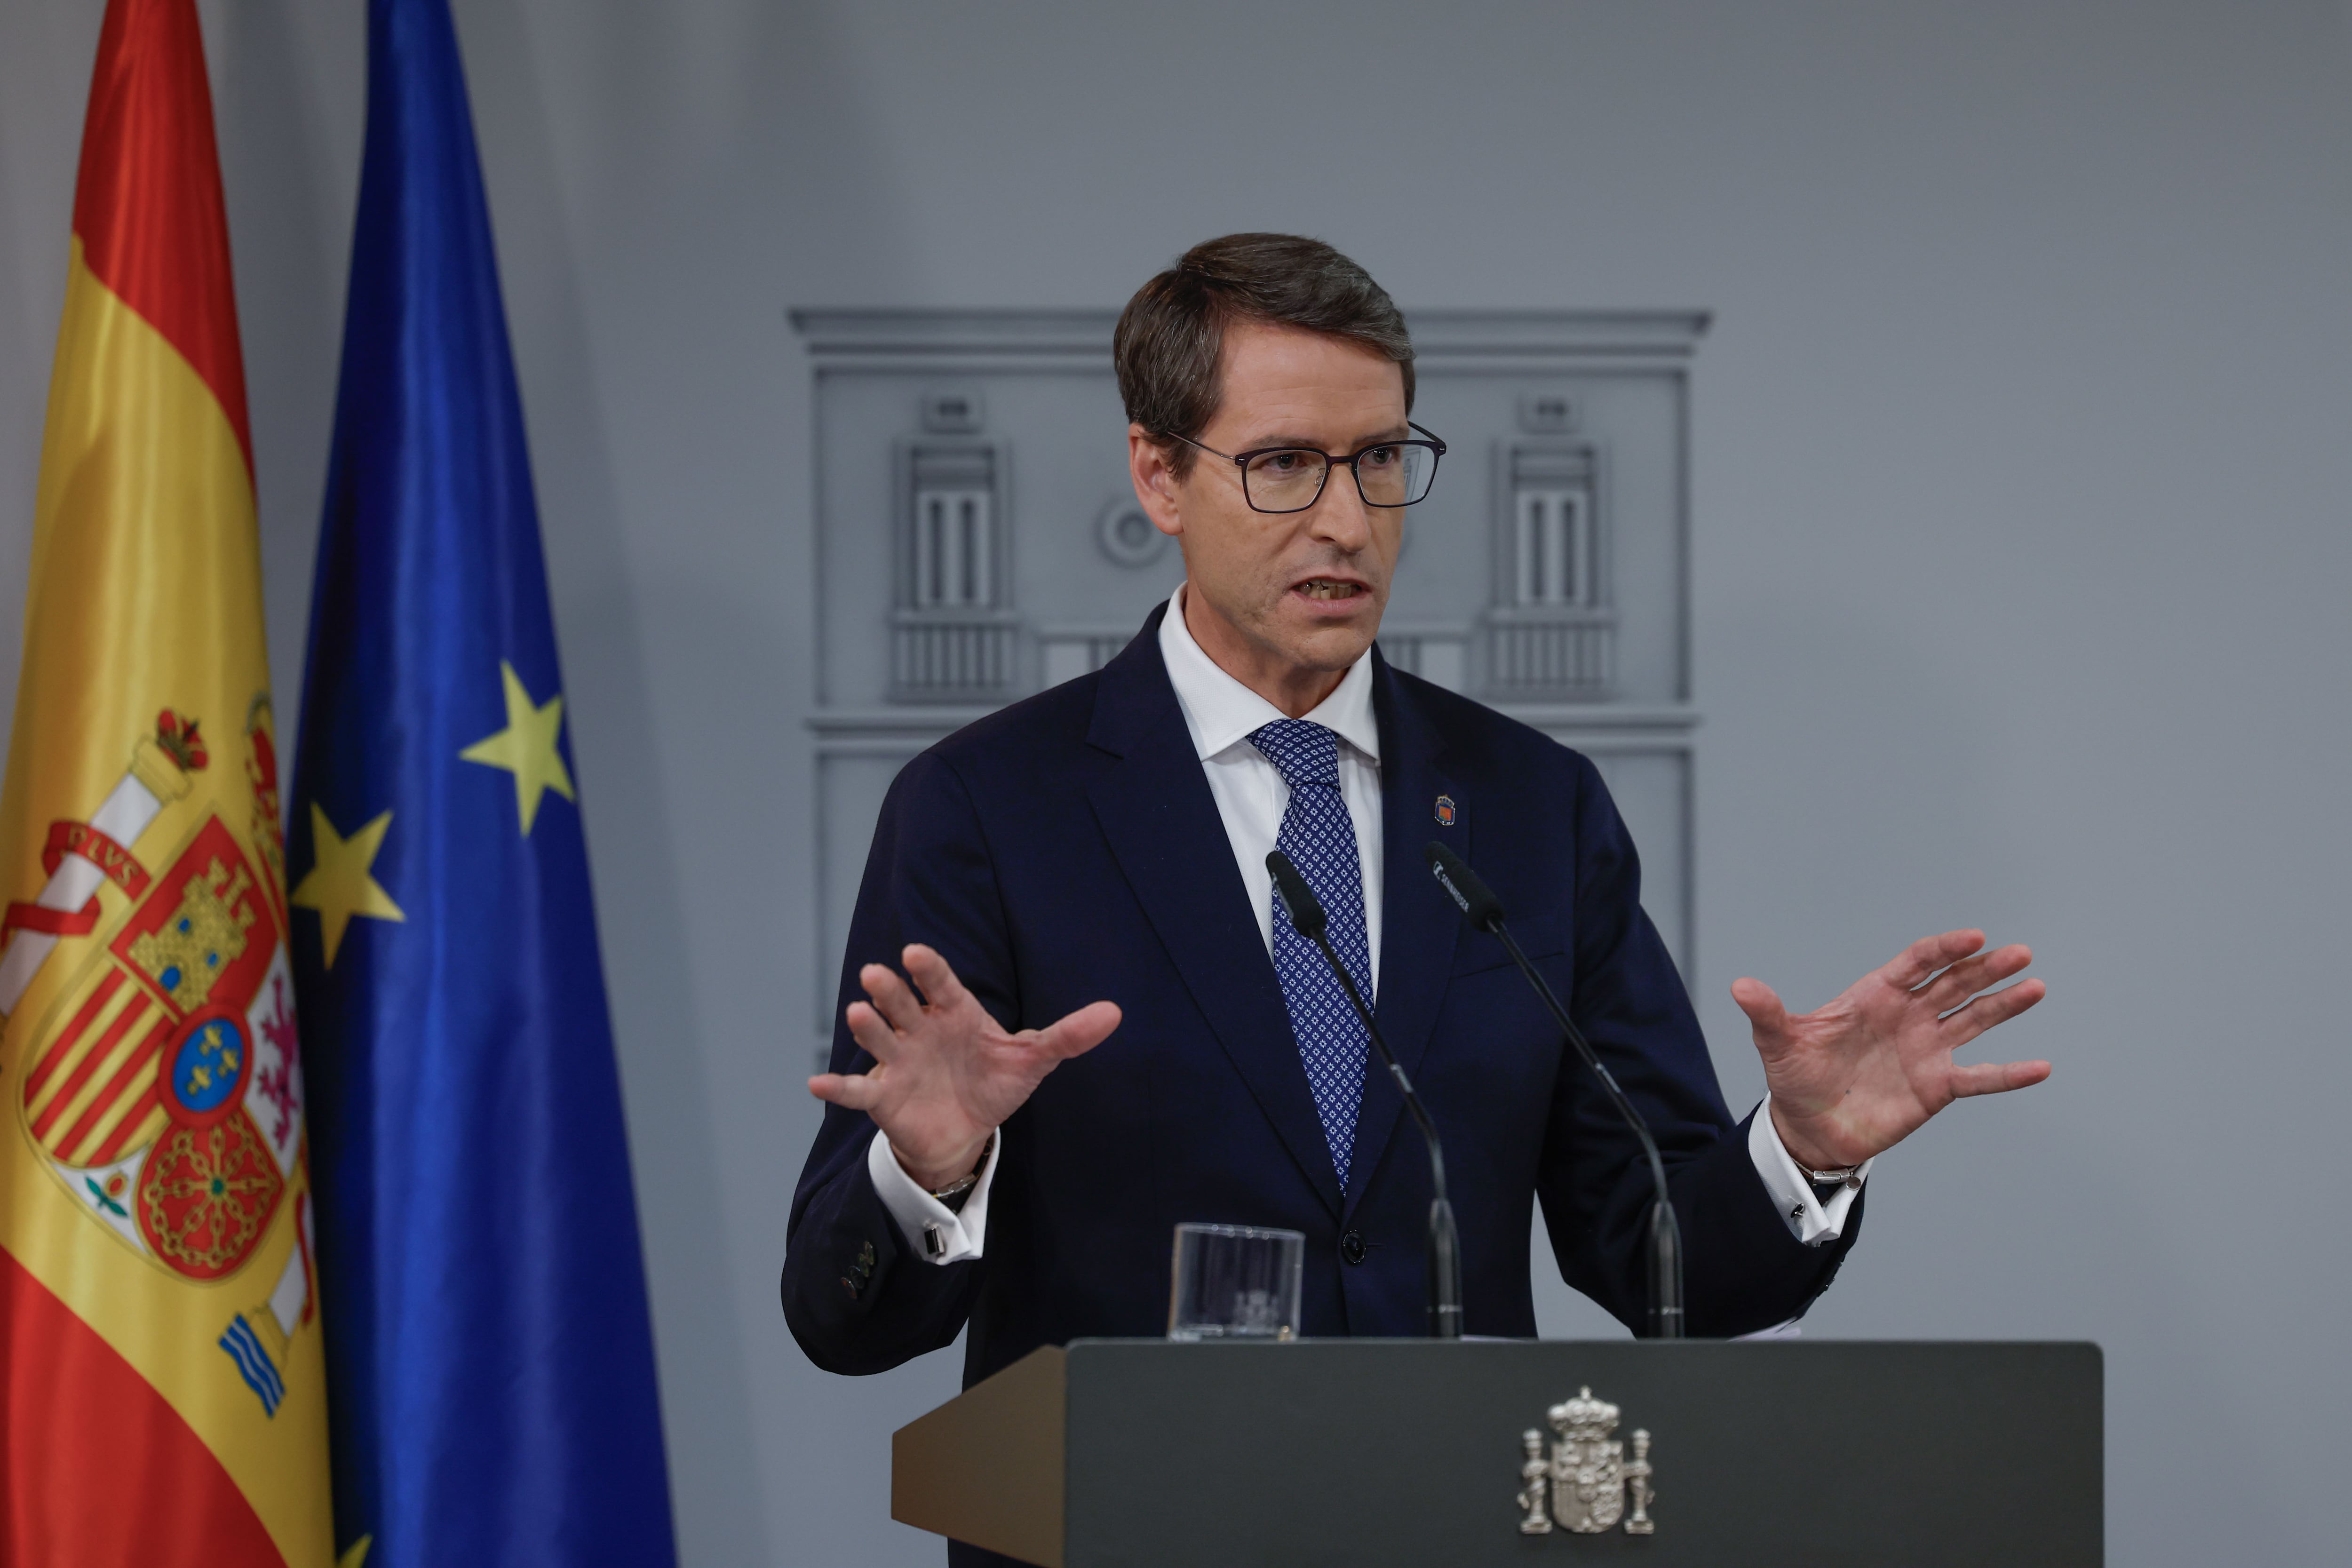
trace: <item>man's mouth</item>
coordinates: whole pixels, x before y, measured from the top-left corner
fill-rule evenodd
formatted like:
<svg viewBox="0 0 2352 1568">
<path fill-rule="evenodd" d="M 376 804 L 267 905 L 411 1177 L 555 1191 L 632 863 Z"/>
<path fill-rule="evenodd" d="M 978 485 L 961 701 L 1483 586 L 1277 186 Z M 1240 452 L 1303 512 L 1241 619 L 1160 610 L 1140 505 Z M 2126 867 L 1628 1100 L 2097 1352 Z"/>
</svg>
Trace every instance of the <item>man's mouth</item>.
<svg viewBox="0 0 2352 1568">
<path fill-rule="evenodd" d="M 1367 595 L 1370 591 L 1365 584 L 1354 581 L 1318 577 L 1307 579 L 1294 585 L 1293 591 L 1311 600 L 1323 601 L 1336 601 L 1350 599 Z"/>
</svg>

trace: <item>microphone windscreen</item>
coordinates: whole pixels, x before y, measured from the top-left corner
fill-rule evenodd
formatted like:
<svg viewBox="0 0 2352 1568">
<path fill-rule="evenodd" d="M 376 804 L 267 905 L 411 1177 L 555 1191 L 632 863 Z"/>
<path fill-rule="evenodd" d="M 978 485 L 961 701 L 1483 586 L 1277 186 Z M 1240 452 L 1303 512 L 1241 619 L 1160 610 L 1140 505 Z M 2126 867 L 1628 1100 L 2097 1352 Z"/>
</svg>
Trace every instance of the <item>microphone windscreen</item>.
<svg viewBox="0 0 2352 1568">
<path fill-rule="evenodd" d="M 1265 863 L 1292 923 L 1301 935 L 1312 940 L 1325 930 L 1327 918 L 1324 909 L 1305 879 L 1286 855 L 1277 849 L 1267 854 Z"/>
<path fill-rule="evenodd" d="M 1452 849 L 1438 841 L 1429 842 L 1424 852 L 1433 876 L 1475 927 L 1491 931 L 1506 919 L 1501 902 L 1488 887 Z"/>
</svg>

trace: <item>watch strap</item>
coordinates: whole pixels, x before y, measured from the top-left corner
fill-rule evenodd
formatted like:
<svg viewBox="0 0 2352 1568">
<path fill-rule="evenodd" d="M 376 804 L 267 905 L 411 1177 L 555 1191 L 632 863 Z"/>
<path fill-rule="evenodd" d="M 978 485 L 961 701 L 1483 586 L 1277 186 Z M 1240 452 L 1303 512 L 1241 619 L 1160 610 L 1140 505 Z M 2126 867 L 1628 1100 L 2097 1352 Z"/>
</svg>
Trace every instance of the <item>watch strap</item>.
<svg viewBox="0 0 2352 1568">
<path fill-rule="evenodd" d="M 929 1190 L 930 1196 L 952 1208 L 960 1208 L 961 1205 L 951 1200 L 963 1199 L 976 1186 L 994 1146 L 995 1135 L 992 1131 L 982 1147 L 978 1159 L 970 1172 L 942 1187 Z"/>
</svg>

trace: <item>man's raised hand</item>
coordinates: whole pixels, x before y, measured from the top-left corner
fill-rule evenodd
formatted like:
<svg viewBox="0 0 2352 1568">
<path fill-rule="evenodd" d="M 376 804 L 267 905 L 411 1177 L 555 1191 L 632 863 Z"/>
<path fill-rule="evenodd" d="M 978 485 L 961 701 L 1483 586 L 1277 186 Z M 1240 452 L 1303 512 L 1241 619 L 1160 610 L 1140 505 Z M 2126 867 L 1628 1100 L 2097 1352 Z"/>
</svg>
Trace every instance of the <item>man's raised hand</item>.
<svg viewBox="0 0 2352 1568">
<path fill-rule="evenodd" d="M 1924 939 L 1815 1012 L 1791 1016 L 1770 987 L 1750 977 L 1733 983 L 1732 997 L 1748 1016 L 1771 1096 L 1770 1110 L 1784 1146 L 1801 1164 L 1818 1169 L 1854 1165 L 1897 1143 L 1957 1098 L 2009 1091 L 2039 1083 L 2051 1074 L 2047 1061 L 1960 1065 L 1951 1059 L 1955 1050 L 2041 1001 L 2047 990 L 2037 978 L 1996 992 L 1989 989 L 2025 970 L 2032 955 L 2023 944 L 1983 952 L 1984 932 L 1961 931 Z"/>
<path fill-rule="evenodd" d="M 821 1074 L 809 1079 L 809 1090 L 822 1100 L 867 1113 L 885 1133 L 900 1163 L 919 1184 L 933 1189 L 947 1185 L 976 1166 L 990 1133 L 1019 1108 L 1055 1067 L 1096 1047 L 1118 1026 L 1122 1016 L 1117 1005 L 1097 1001 L 1044 1028 L 1006 1033 L 962 984 L 941 955 L 924 944 L 910 944 L 901 953 L 907 971 L 922 992 L 919 999 L 896 972 L 882 964 L 865 965 L 858 979 L 872 1001 L 851 1003 L 845 1014 L 853 1037 L 877 1063 L 867 1074 Z"/>
</svg>

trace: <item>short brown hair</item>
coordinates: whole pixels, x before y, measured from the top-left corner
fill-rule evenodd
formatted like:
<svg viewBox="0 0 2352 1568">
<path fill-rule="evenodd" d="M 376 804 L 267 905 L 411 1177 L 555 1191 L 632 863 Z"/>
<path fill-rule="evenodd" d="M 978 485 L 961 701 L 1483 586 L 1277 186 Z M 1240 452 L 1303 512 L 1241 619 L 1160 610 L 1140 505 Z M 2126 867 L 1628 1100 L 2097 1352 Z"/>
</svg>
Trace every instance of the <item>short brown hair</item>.
<svg viewBox="0 0 2352 1568">
<path fill-rule="evenodd" d="M 1234 321 L 1259 321 L 1334 335 L 1369 347 L 1401 365 L 1407 412 L 1412 408 L 1415 386 L 1413 353 L 1404 319 L 1389 295 L 1355 262 L 1320 240 L 1282 234 L 1244 232 L 1198 244 L 1138 290 L 1123 310 L 1113 336 L 1114 363 L 1129 419 L 1159 438 L 1180 479 L 1188 471 L 1195 451 L 1171 437 L 1196 437 L 1214 416 L 1222 401 L 1221 358 L 1224 329 Z"/>
</svg>

